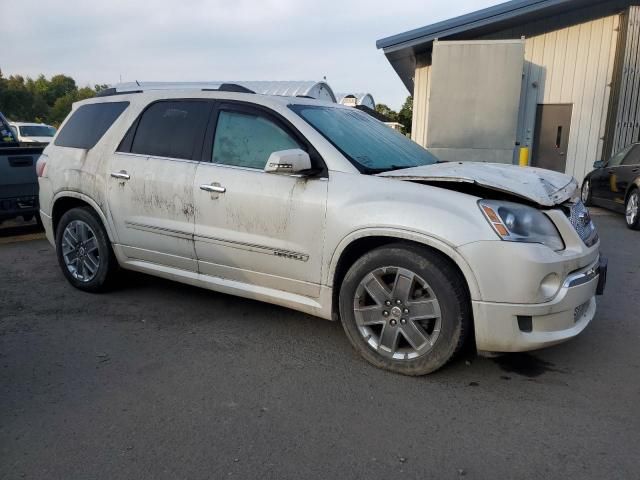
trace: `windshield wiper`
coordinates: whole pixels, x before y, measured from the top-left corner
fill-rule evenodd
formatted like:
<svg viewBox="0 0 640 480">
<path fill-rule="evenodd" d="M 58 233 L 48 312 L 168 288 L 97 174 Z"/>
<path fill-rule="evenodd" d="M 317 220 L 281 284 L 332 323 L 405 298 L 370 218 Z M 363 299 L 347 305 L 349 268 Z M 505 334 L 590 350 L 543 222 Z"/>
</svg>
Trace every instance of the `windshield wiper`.
<svg viewBox="0 0 640 480">
<path fill-rule="evenodd" d="M 397 170 L 409 168 L 413 168 L 413 166 L 406 166 L 390 165 L 390 166 L 383 168 L 376 168 L 364 167 L 363 173 L 368 174 L 376 174 Z"/>
</svg>

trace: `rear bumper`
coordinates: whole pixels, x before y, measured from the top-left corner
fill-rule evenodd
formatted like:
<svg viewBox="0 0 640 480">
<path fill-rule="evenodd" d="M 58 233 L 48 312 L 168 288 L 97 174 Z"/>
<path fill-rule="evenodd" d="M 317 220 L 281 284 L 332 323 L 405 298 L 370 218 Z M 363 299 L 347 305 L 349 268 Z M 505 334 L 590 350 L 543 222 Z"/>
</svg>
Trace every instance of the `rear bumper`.
<svg viewBox="0 0 640 480">
<path fill-rule="evenodd" d="M 514 352 L 532 350 L 550 346 L 566 341 L 580 334 L 594 318 L 596 310 L 596 294 L 599 289 L 603 289 L 606 278 L 606 263 L 598 262 L 568 276 L 559 292 L 552 301 L 538 304 L 511 304 L 476 301 L 472 302 L 475 326 L 476 343 L 478 351 L 499 352 Z"/>
<path fill-rule="evenodd" d="M 21 216 L 35 215 L 39 211 L 38 198 L 37 194 L 17 197 L 0 199 L 0 220 L 6 220 L 15 218 Z"/>
</svg>

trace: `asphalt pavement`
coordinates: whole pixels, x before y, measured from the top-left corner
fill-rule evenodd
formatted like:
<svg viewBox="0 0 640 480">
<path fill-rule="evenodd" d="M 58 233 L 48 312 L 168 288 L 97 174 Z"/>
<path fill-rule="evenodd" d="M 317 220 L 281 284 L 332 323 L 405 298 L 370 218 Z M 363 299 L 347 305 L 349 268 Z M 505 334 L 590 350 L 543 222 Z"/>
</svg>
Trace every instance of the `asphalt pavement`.
<svg viewBox="0 0 640 480">
<path fill-rule="evenodd" d="M 521 478 L 640 479 L 640 233 L 626 229 L 622 216 L 593 212 L 602 240 L 602 253 L 609 257 L 609 282 L 594 321 L 576 340 L 538 352 L 487 359 L 468 353 L 433 375 L 417 378 L 404 377 L 370 367 L 351 348 L 340 325 L 281 308 L 132 273 L 122 276 L 122 285 L 112 293 L 97 295 L 74 290 L 63 278 L 50 245 L 31 227 L 0 230 L 0 478 L 5 479 L 332 479 L 425 478 L 444 479 L 514 479 Z"/>
</svg>

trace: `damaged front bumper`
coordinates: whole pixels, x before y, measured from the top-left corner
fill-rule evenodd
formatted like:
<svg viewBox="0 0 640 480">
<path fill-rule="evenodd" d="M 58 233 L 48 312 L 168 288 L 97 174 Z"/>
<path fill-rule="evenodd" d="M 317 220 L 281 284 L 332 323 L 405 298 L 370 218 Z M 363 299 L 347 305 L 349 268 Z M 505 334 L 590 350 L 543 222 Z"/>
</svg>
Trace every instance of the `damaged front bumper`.
<svg viewBox="0 0 640 480">
<path fill-rule="evenodd" d="M 595 316 L 596 310 L 596 295 L 603 292 L 606 284 L 607 262 L 605 258 L 601 258 L 587 267 L 568 275 L 554 299 L 548 302 L 536 304 L 515 304 L 475 301 L 472 302 L 475 326 L 476 343 L 478 351 L 495 352 L 514 352 L 532 350 L 550 346 L 569 340 L 582 332 Z"/>
</svg>

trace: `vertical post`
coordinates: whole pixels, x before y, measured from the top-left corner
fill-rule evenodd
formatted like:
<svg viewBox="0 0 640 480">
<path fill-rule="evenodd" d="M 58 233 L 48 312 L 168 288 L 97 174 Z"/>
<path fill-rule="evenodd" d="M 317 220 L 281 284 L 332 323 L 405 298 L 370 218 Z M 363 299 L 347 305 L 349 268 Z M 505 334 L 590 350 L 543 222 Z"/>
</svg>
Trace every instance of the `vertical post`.
<svg viewBox="0 0 640 480">
<path fill-rule="evenodd" d="M 519 166 L 524 167 L 525 167 L 529 165 L 529 147 L 521 147 L 519 153 Z"/>
</svg>

